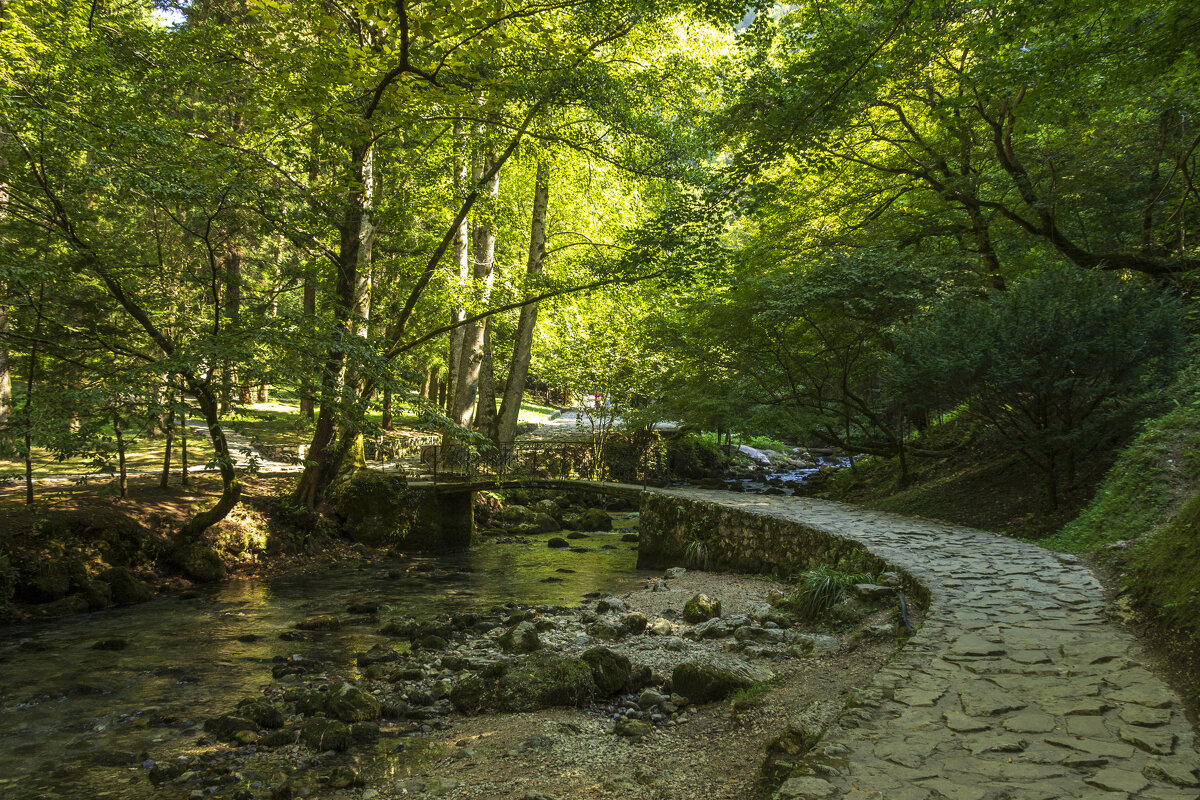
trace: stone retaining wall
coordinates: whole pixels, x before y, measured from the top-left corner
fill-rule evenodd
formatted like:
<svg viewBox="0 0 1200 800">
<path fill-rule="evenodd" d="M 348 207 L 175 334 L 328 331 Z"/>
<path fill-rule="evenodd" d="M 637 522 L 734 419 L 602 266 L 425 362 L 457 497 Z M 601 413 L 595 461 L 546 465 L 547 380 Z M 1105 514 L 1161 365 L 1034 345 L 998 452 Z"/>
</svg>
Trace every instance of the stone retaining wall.
<svg viewBox="0 0 1200 800">
<path fill-rule="evenodd" d="M 930 598 L 927 586 L 903 566 L 886 561 L 859 543 L 802 522 L 768 516 L 724 504 L 684 498 L 676 494 L 645 492 L 640 507 L 638 569 L 662 569 L 673 566 L 700 567 L 712 570 L 788 577 L 822 564 L 855 564 L 856 568 L 878 573 L 889 570 L 899 572 L 905 580 L 906 595 L 924 605 Z"/>
</svg>

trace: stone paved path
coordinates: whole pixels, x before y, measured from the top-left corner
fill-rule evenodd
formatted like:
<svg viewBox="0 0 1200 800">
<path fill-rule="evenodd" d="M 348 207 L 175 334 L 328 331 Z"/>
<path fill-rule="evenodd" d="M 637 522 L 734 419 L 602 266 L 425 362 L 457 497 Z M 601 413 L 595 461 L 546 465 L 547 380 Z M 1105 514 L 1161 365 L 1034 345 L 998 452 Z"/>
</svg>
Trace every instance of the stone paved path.
<svg viewBox="0 0 1200 800">
<path fill-rule="evenodd" d="M 260 473 L 271 473 L 299 472 L 302 468 L 302 464 L 273 461 L 261 453 L 249 439 L 228 427 L 222 427 L 236 469 L 248 469 L 253 465 Z M 201 437 L 211 442 L 211 437 L 206 424 L 201 419 L 188 419 L 186 423 L 192 437 Z M 188 471 L 205 471 L 205 465 L 197 465 Z"/>
<path fill-rule="evenodd" d="M 994 534 L 806 498 L 753 496 L 689 489 L 665 493 L 800 522 L 857 542 L 926 583 L 932 598 L 924 624 L 892 663 L 883 669 L 804 762 L 810 776 L 789 779 L 775 796 L 779 800 L 844 798 L 887 800 L 1051 800 L 1055 798 L 1197 800 L 1199 758 L 1193 729 L 1183 715 L 1179 696 L 1143 667 L 1135 639 L 1104 620 L 1101 587 L 1090 570 L 1072 558 Z"/>
</svg>

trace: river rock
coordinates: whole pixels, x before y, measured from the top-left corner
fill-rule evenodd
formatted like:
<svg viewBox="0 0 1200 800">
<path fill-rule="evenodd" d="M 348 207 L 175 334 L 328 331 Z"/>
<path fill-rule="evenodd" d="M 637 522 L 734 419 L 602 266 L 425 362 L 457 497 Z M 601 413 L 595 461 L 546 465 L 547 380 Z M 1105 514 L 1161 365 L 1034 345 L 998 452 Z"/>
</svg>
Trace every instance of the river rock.
<svg viewBox="0 0 1200 800">
<path fill-rule="evenodd" d="M 450 702 L 463 713 L 477 713 L 483 711 L 525 712 L 553 706 L 576 706 L 590 699 L 596 693 L 596 685 L 590 665 L 582 660 L 539 651 L 511 668 L 500 676 L 467 675 L 455 682 L 449 692 Z"/>
<path fill-rule="evenodd" d="M 640 635 L 646 631 L 648 624 L 647 616 L 639 612 L 631 612 L 621 616 L 618 620 L 618 625 L 625 632 L 632 635 Z"/>
<path fill-rule="evenodd" d="M 537 513 L 534 518 L 533 523 L 535 533 L 546 533 L 558 531 L 561 529 L 559 522 L 549 515 L 544 513 Z"/>
<path fill-rule="evenodd" d="M 380 714 L 380 701 L 370 694 L 350 683 L 342 683 L 331 690 L 328 694 L 325 711 L 343 722 L 360 722 L 377 719 Z"/>
<path fill-rule="evenodd" d="M 258 728 L 276 729 L 284 726 L 284 716 L 282 710 L 264 698 L 247 698 L 239 703 L 237 708 L 238 714 L 253 721 Z"/>
<path fill-rule="evenodd" d="M 350 749 L 351 739 L 349 727 L 342 722 L 326 718 L 316 717 L 305 720 L 300 737 L 302 743 L 315 750 L 322 751 L 344 751 Z"/>
<path fill-rule="evenodd" d="M 682 578 L 687 573 L 687 569 L 683 567 L 677 566 L 669 568 L 665 571 L 664 576 L 667 580 L 673 580 Z"/>
<path fill-rule="evenodd" d="M 711 598 L 704 594 L 697 594 L 685 603 L 682 616 L 685 621 L 693 623 L 699 623 L 721 616 L 721 604 L 719 600 Z"/>
<path fill-rule="evenodd" d="M 597 613 L 605 614 L 606 613 L 624 613 L 630 611 L 628 604 L 622 599 L 615 597 L 607 597 L 598 601 L 596 607 Z"/>
<path fill-rule="evenodd" d="M 737 660 L 719 661 L 687 661 L 676 666 L 672 673 L 672 691 L 687 697 L 690 702 L 699 704 L 723 699 L 734 691 L 750 687 L 754 684 L 771 680 L 774 674 L 768 670 Z"/>
<path fill-rule="evenodd" d="M 611 531 L 613 527 L 612 519 L 605 510 L 597 508 L 592 508 L 587 510 L 577 518 L 576 524 L 577 530 L 590 531 Z"/>
<path fill-rule="evenodd" d="M 631 681 L 632 665 L 628 658 L 605 647 L 594 647 L 584 652 L 581 657 L 591 671 L 594 683 L 598 692 L 605 695 L 612 694 L 620 691 Z"/>
<path fill-rule="evenodd" d="M 329 776 L 327 785 L 331 788 L 336 789 L 342 789 L 354 786 L 359 786 L 363 784 L 363 780 L 358 771 L 351 767 L 346 765 L 340 765 L 333 768 Z"/>
<path fill-rule="evenodd" d="M 149 770 L 148 778 L 152 785 L 158 785 L 173 780 L 183 774 L 187 767 L 187 761 L 169 761 L 171 762 L 157 763 Z"/>
<path fill-rule="evenodd" d="M 517 504 L 505 505 L 501 515 L 503 522 L 510 526 L 529 524 L 533 523 L 537 513 L 524 505 Z"/>
<path fill-rule="evenodd" d="M 652 731 L 652 727 L 647 723 L 639 720 L 627 718 L 623 718 L 616 723 L 614 727 L 614 733 L 620 736 L 635 739 L 640 739 L 648 735 Z"/>
<path fill-rule="evenodd" d="M 231 714 L 225 714 L 205 721 L 204 730 L 220 740 L 229 741 L 233 740 L 239 731 L 247 730 L 256 731 L 258 726 L 255 722 L 248 718 Z"/>
<path fill-rule="evenodd" d="M 23 569 L 24 574 L 17 587 L 17 591 L 23 596 L 34 602 L 49 602 L 61 599 L 69 593 L 71 581 L 70 573 L 66 564 L 60 560 L 48 560 L 25 565 Z"/>
<path fill-rule="evenodd" d="M 625 632 L 624 628 L 616 623 L 606 619 L 599 619 L 592 623 L 586 628 L 586 632 L 591 636 L 600 641 L 614 641 L 620 638 Z"/>
<path fill-rule="evenodd" d="M 153 592 L 147 584 L 136 578 L 126 567 L 114 567 L 105 571 L 101 577 L 109 585 L 113 601 L 120 605 L 134 604 L 149 601 L 153 596 Z"/>
<path fill-rule="evenodd" d="M 108 651 L 118 651 L 126 649 L 129 645 L 129 640 L 119 637 L 110 637 L 96 641 L 90 649 Z"/>
<path fill-rule="evenodd" d="M 410 617 L 402 617 L 391 620 L 380 629 L 379 634 L 386 636 L 405 638 L 409 638 L 417 626 L 416 620 Z"/>
<path fill-rule="evenodd" d="M 530 621 L 523 621 L 506 631 L 498 640 L 500 646 L 503 651 L 509 653 L 527 653 L 535 651 L 542 646 L 535 627 Z"/>
<path fill-rule="evenodd" d="M 368 652 L 361 652 L 356 654 L 356 661 L 361 669 L 375 664 L 396 662 L 401 656 L 393 647 L 380 643 L 375 645 Z"/>
<path fill-rule="evenodd" d="M 319 615 L 306 618 L 294 624 L 294 627 L 299 630 L 309 631 L 326 630 L 336 630 L 341 628 L 343 622 L 341 618 L 331 615 Z"/>
<path fill-rule="evenodd" d="M 635 533 L 626 533 L 621 535 L 620 541 L 626 543 L 638 543 L 640 540 L 639 534 Z"/>
<path fill-rule="evenodd" d="M 858 598 L 870 602 L 874 602 L 888 599 L 894 597 L 895 592 L 894 588 L 890 586 L 867 583 L 861 583 L 853 585 L 853 591 Z"/>
<path fill-rule="evenodd" d="M 223 560 L 215 550 L 198 543 L 185 543 L 175 548 L 170 555 L 170 563 L 191 580 L 203 583 L 219 582 L 227 578 L 227 571 Z"/>
<path fill-rule="evenodd" d="M 562 517 L 562 508 L 555 500 L 549 499 L 544 499 L 538 501 L 532 505 L 532 508 L 539 513 L 548 515 L 556 521 L 560 521 Z"/>
<path fill-rule="evenodd" d="M 553 537 L 547 541 L 547 546 L 551 548 L 566 548 L 570 547 L 570 543 L 566 539 L 559 537 Z"/>
<path fill-rule="evenodd" d="M 658 636 L 670 636 L 673 630 L 671 622 L 659 616 L 650 626 L 649 633 Z"/>
<path fill-rule="evenodd" d="M 298 729 L 287 728 L 270 731 L 262 736 L 257 743 L 258 747 L 276 748 L 294 744 L 297 740 L 299 733 Z"/>
</svg>

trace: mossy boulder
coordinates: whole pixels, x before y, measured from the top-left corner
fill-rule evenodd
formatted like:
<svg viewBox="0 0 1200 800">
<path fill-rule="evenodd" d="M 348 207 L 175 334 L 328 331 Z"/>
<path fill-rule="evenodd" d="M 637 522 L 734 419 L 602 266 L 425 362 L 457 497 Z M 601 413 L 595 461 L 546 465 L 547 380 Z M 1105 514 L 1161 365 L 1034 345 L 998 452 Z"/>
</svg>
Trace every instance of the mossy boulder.
<svg viewBox="0 0 1200 800">
<path fill-rule="evenodd" d="M 325 707 L 327 713 L 344 722 L 356 723 L 379 718 L 381 706 L 380 701 L 367 692 L 350 683 L 343 683 L 334 687 L 328 692 Z"/>
<path fill-rule="evenodd" d="M 633 635 L 639 635 L 645 632 L 649 624 L 648 618 L 642 612 L 630 612 L 619 617 L 617 624 L 622 628 L 624 632 Z"/>
<path fill-rule="evenodd" d="M 86 602 L 89 610 L 99 610 L 108 607 L 112 602 L 112 591 L 109 585 L 99 580 L 91 580 L 80 588 L 79 594 Z"/>
<path fill-rule="evenodd" d="M 256 744 L 260 747 L 275 748 L 290 745 L 296 743 L 300 730 L 289 728 L 270 731 L 263 735 Z"/>
<path fill-rule="evenodd" d="M 693 703 L 700 704 L 723 699 L 733 692 L 772 679 L 773 675 L 769 670 L 739 661 L 732 661 L 719 663 L 708 661 L 689 661 L 677 665 L 672 672 L 672 691 L 683 696 Z"/>
<path fill-rule="evenodd" d="M 61 599 L 69 593 L 71 585 L 71 577 L 69 568 L 65 560 L 54 559 L 36 561 L 23 566 L 18 595 L 35 603 L 45 603 Z"/>
<path fill-rule="evenodd" d="M 499 677 L 485 678 L 479 675 L 469 675 L 456 682 L 449 693 L 450 701 L 463 713 L 495 712 L 526 712 L 554 706 L 578 706 L 593 698 L 597 691 L 591 668 L 585 661 L 547 653 L 540 653 L 511 667 Z"/>
<path fill-rule="evenodd" d="M 685 603 L 682 615 L 683 619 L 690 623 L 697 623 L 720 617 L 722 609 L 720 600 L 709 597 L 702 593 L 694 596 Z"/>
<path fill-rule="evenodd" d="M 113 602 L 119 605 L 126 605 L 139 603 L 147 601 L 153 597 L 153 592 L 149 585 L 137 578 L 126 567 L 114 567 L 105 571 L 101 577 L 109 586 Z"/>
<path fill-rule="evenodd" d="M 516 504 L 512 504 L 504 507 L 501 513 L 501 519 L 508 526 L 515 526 L 529 524 L 534 522 L 536 518 L 536 512 L 524 505 Z"/>
<path fill-rule="evenodd" d="M 223 560 L 215 550 L 198 543 L 187 543 L 178 547 L 171 553 L 170 560 L 171 564 L 190 580 L 202 583 L 210 583 L 222 581 L 227 577 L 227 571 Z"/>
<path fill-rule="evenodd" d="M 589 508 L 580 515 L 576 521 L 576 526 L 578 530 L 585 531 L 611 531 L 613 527 L 612 518 L 605 510 L 597 508 Z"/>
<path fill-rule="evenodd" d="M 216 738 L 223 741 L 234 741 L 238 732 L 247 730 L 256 731 L 259 727 L 254 721 L 246 717 L 232 714 L 225 714 L 205 721 L 204 730 Z"/>
<path fill-rule="evenodd" d="M 535 532 L 540 533 L 547 533 L 559 531 L 562 527 L 554 518 L 547 514 L 538 512 L 535 516 L 532 524 Z"/>
<path fill-rule="evenodd" d="M 529 653 L 541 648 L 541 642 L 534 624 L 528 621 L 524 621 L 508 629 L 499 639 L 499 645 L 504 652 L 511 653 Z"/>
<path fill-rule="evenodd" d="M 0 606 L 11 600 L 15 594 L 18 582 L 18 577 L 17 570 L 13 567 L 10 559 L 6 553 L 0 553 Z"/>
<path fill-rule="evenodd" d="M 630 682 L 632 666 L 628 658 L 605 647 L 595 647 L 583 652 L 581 659 L 591 672 L 592 679 L 599 694 L 608 695 L 622 691 Z"/>
<path fill-rule="evenodd" d="M 350 747 L 352 740 L 349 726 L 341 721 L 320 717 L 305 720 L 300 735 L 301 742 L 312 749 L 320 751 L 347 751 Z"/>
<path fill-rule="evenodd" d="M 405 478 L 401 473 L 388 473 L 362 468 L 355 468 L 346 471 L 335 480 L 327 496 L 343 526 L 344 534 L 352 540 L 374 546 L 394 544 L 403 540 L 411 527 L 413 515 Z"/>
<path fill-rule="evenodd" d="M 251 720 L 260 728 L 271 729 L 283 728 L 284 722 L 284 715 L 280 708 L 274 705 L 264 698 L 249 698 L 238 703 L 237 714 Z"/>
</svg>

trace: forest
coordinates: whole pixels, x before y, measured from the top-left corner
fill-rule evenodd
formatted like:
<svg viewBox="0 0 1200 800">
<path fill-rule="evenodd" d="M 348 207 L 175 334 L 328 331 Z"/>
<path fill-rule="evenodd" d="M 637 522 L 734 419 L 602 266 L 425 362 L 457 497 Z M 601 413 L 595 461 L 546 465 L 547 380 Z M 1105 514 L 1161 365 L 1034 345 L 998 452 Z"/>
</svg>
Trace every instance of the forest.
<svg viewBox="0 0 1200 800">
<path fill-rule="evenodd" d="M 1200 696 L 1200 305 L 1200 5 L 1192 0 L 815 0 L 791 4 L 718 0 L 0 0 L 0 621 L 18 624 L 195 590 L 229 576 L 288 575 L 321 558 L 373 565 L 350 530 L 375 487 L 508 457 L 531 429 L 568 419 L 591 449 L 587 478 L 741 492 L 762 453 L 806 469 L 803 484 L 765 481 L 764 494 L 829 499 L 992 531 L 1099 570 L 1118 610 L 1167 662 L 1192 707 Z M 473 526 L 503 548 L 530 545 L 519 537 L 614 526 L 594 501 L 521 493 L 476 496 Z M 900 596 L 899 640 L 911 635 L 906 576 L 842 557 L 799 578 L 830 593 L 829 602 L 783 600 L 759 614 L 767 639 L 843 604 L 853 584 Z M 530 710 L 472 680 L 458 657 L 441 660 L 459 696 L 406 669 L 429 720 L 457 710 Z M 481 582 L 514 579 L 527 603 L 559 601 L 543 583 L 592 598 L 575 569 L 538 566 L 527 584 L 515 562 L 479 551 Z M 662 682 L 646 711 L 615 706 L 616 733 L 636 741 L 686 708 Z M 463 632 L 412 620 L 383 627 L 411 638 L 415 655 Z M 606 592 L 621 585 L 602 548 L 550 539 L 595 564 Z M 720 545 L 700 535 L 678 542 L 690 568 L 719 563 Z M 538 643 L 534 611 L 506 609 L 504 653 L 518 629 Z M 275 679 L 310 680 L 305 655 L 273 654 Z M 322 612 L 281 637 L 297 649 L 334 625 Z M 759 675 L 729 701 L 730 725 L 772 682 Z M 261 735 L 239 716 L 229 731 L 203 730 L 250 746 Z M 358 767 L 337 767 L 320 785 L 362 788 Z M 639 631 L 680 631 L 666 611 L 633 621 Z M 357 657 L 369 682 L 402 656 Z M 405 566 L 387 580 L 424 572 L 453 581 L 456 568 Z M 877 666 L 890 657 L 877 642 L 861 658 Z M 431 589 L 428 611 L 457 593 Z M 370 540 L 395 558 L 403 542 Z M 125 633 L 91 649 L 120 651 Z M 831 671 L 858 680 L 849 660 Z M 671 468 L 650 476 L 651 457 Z"/>
<path fill-rule="evenodd" d="M 945 447 L 922 439 L 931 422 L 957 416 L 999 436 L 1041 476 L 1048 506 L 1073 487 L 1079 464 L 1116 445 L 1153 410 L 1187 350 L 1197 222 L 1195 10 L 1189 3 L 823 3 L 755 8 L 743 3 L 485 3 L 67 2 L 4 3 L 0 207 L 0 423 L 12 479 L 24 473 L 31 503 L 38 467 L 68 461 L 111 474 L 125 451 L 157 441 L 164 483 L 181 419 L 202 419 L 223 484 L 219 500 L 186 525 L 196 537 L 236 505 L 239 488 L 221 426 L 242 405 L 285 393 L 309 446 L 294 501 L 313 509 L 357 442 L 406 419 L 471 444 L 510 441 L 527 392 L 568 405 L 571 393 L 604 393 L 645 419 L 673 419 L 706 431 L 760 433 L 897 461 L 902 484 L 913 461 Z"/>
</svg>

